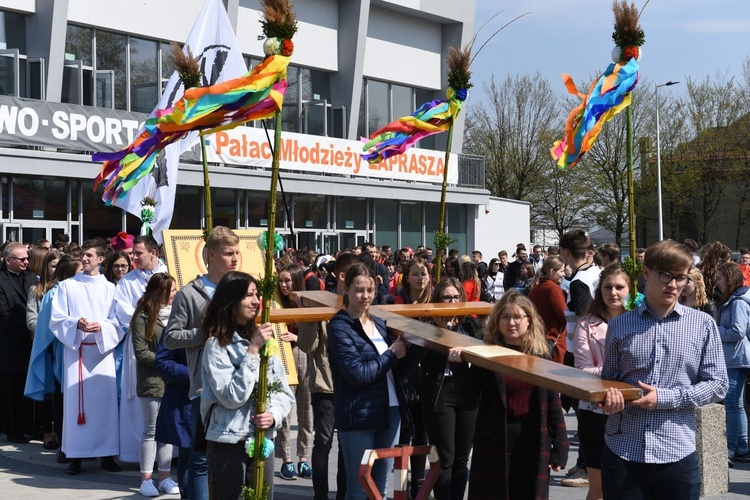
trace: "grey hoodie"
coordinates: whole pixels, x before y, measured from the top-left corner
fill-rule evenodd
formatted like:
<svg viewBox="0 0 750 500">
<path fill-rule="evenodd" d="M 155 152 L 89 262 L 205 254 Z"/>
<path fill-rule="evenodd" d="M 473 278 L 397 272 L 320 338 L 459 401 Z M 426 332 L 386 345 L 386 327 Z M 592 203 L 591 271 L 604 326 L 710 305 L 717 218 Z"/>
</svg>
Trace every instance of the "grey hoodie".
<svg viewBox="0 0 750 500">
<path fill-rule="evenodd" d="M 188 396 L 192 399 L 200 395 L 202 387 L 201 370 L 201 360 L 203 348 L 201 329 L 205 311 L 210 300 L 201 276 L 198 277 L 180 289 L 174 299 L 171 312 L 167 326 L 163 333 L 165 346 L 171 350 L 185 348 L 190 379 L 190 388 Z"/>
</svg>

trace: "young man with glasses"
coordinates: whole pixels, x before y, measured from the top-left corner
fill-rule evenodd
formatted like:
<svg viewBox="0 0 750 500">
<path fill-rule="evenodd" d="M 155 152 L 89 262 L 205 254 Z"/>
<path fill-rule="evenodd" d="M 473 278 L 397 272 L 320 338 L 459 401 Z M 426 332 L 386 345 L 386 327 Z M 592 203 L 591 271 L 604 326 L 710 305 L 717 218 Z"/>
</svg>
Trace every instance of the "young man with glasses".
<svg viewBox="0 0 750 500">
<path fill-rule="evenodd" d="M 0 320 L 2 325 L 0 329 L 0 420 L 9 443 L 28 443 L 30 439 L 24 436 L 24 430 L 31 430 L 32 425 L 27 416 L 31 414 L 31 401 L 24 398 L 24 389 L 32 345 L 32 338 L 26 325 L 26 308 L 28 291 L 31 286 L 36 284 L 38 280 L 35 274 L 28 269 L 29 260 L 26 246 L 20 243 L 9 243 L 3 250 L 4 266 L 0 272 Z"/>
<path fill-rule="evenodd" d="M 644 395 L 626 406 L 621 393 L 611 388 L 601 408 L 610 415 L 605 430 L 605 447 L 602 458 L 602 477 L 604 497 L 609 499 L 632 498 L 667 498 L 698 499 L 700 494 L 700 475 L 695 443 L 695 408 L 721 400 L 727 392 L 728 381 L 721 341 L 715 321 L 707 314 L 679 304 L 678 297 L 689 279 L 688 274 L 693 262 L 692 253 L 683 245 L 669 239 L 650 246 L 645 252 L 643 274 L 647 284 L 644 304 L 612 320 L 608 328 L 602 378 L 621 381 L 641 388 Z"/>
</svg>

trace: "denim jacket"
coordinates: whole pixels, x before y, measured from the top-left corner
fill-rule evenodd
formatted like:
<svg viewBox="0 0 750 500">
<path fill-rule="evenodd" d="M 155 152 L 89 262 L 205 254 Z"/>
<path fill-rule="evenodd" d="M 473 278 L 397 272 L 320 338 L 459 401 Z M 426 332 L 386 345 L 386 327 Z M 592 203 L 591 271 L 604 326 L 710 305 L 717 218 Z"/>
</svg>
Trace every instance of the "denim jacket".
<svg viewBox="0 0 750 500">
<path fill-rule="evenodd" d="M 750 367 L 750 324 L 750 288 L 743 286 L 736 290 L 721 307 L 718 328 L 721 339 L 727 368 L 730 369 Z"/>
<path fill-rule="evenodd" d="M 206 440 L 225 443 L 236 443 L 252 436 L 255 430 L 250 417 L 256 414 L 256 401 L 252 395 L 259 377 L 260 356 L 247 353 L 249 342 L 235 332 L 231 342 L 223 348 L 215 337 L 209 338 L 205 344 L 202 361 L 202 372 L 201 417 L 206 427 Z M 267 434 L 272 438 L 284 419 L 290 412 L 295 400 L 287 381 L 283 365 L 277 356 L 269 357 L 268 379 L 269 387 L 276 382 L 280 382 L 279 390 L 269 391 L 267 410 L 274 418 L 274 428 L 268 429 Z"/>
</svg>

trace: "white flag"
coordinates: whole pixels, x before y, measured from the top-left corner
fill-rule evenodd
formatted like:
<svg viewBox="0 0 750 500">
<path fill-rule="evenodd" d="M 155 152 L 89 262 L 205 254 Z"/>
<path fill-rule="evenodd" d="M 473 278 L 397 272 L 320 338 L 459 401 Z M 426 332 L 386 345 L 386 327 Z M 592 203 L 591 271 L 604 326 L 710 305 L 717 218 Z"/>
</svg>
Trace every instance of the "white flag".
<svg viewBox="0 0 750 500">
<path fill-rule="evenodd" d="M 202 86 L 211 85 L 239 77 L 246 73 L 247 69 L 222 0 L 207 0 L 190 32 L 183 50 L 189 47 L 192 53 L 200 58 L 200 70 L 202 74 Z M 141 212 L 141 200 L 148 195 L 157 201 L 154 219 L 151 225 L 153 235 L 159 243 L 163 243 L 162 230 L 169 229 L 174 210 L 179 160 L 181 154 L 195 145 L 199 140 L 199 133 L 193 132 L 180 141 L 166 147 L 158 157 L 150 174 L 142 179 L 130 190 L 124 198 L 116 200 L 113 204 L 140 218 Z M 168 108 L 183 96 L 184 89 L 176 70 L 171 77 L 155 110 Z"/>
</svg>

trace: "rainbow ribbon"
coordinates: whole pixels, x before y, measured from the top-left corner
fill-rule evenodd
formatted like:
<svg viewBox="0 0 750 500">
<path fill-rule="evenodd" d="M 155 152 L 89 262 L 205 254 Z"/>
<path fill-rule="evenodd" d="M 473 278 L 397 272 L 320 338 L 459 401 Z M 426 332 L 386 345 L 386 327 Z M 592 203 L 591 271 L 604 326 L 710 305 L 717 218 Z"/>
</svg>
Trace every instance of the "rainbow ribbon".
<svg viewBox="0 0 750 500">
<path fill-rule="evenodd" d="M 100 183 L 105 182 L 105 188 L 102 200 L 108 205 L 126 196 L 127 191 L 134 187 L 142 178 L 150 173 L 160 152 L 167 146 L 180 140 L 193 131 L 199 131 L 203 135 L 233 128 L 248 121 L 269 118 L 282 108 L 284 93 L 287 87 L 286 72 L 291 57 L 275 55 L 267 58 L 244 76 L 210 86 L 192 88 L 185 91 L 184 96 L 170 108 L 158 110 L 145 122 L 143 130 L 126 149 L 115 152 L 100 152 L 92 156 L 93 161 L 105 161 L 102 170 L 94 181 L 94 190 Z"/>
<path fill-rule="evenodd" d="M 582 98 L 583 102 L 571 112 L 566 122 L 564 139 L 556 142 L 550 151 L 560 169 L 567 170 L 574 167 L 581 159 L 584 154 L 592 147 L 604 124 L 613 118 L 617 114 L 631 104 L 632 91 L 638 82 L 638 72 L 639 66 L 636 59 L 632 58 L 626 64 L 616 63 L 610 64 L 606 71 L 592 86 L 587 96 L 579 93 L 570 75 L 563 75 L 563 80 L 569 92 Z"/>
<path fill-rule="evenodd" d="M 449 87 L 447 94 L 447 100 L 433 100 L 422 105 L 411 115 L 400 118 L 383 127 L 372 134 L 370 140 L 363 139 L 364 144 L 362 158 L 370 163 L 375 164 L 385 159 L 403 153 L 421 139 L 442 132 L 447 131 L 461 110 L 462 102 L 467 98 L 467 91 L 460 89 L 456 91 Z"/>
</svg>

